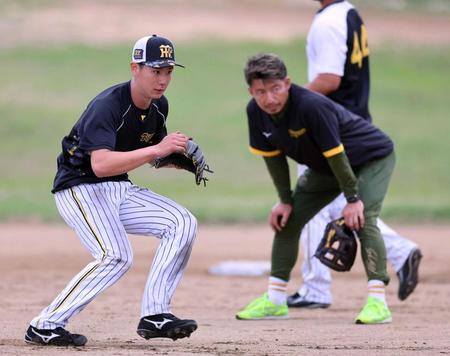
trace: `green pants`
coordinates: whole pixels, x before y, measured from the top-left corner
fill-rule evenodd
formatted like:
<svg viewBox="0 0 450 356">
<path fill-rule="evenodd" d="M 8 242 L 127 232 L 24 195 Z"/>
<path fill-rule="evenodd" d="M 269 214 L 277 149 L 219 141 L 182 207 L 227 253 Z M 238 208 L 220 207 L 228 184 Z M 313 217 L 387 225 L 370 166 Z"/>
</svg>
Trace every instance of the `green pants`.
<svg viewBox="0 0 450 356">
<path fill-rule="evenodd" d="M 311 219 L 324 207 L 336 198 L 342 192 L 335 177 L 317 173 L 309 168 L 298 180 L 296 188 L 293 194 L 293 210 L 285 227 L 275 234 L 272 250 L 272 265 L 271 276 L 288 281 L 292 270 L 296 262 L 298 254 L 299 236 L 304 225 Z M 395 163 L 395 154 L 391 153 L 387 157 L 369 162 L 354 170 L 358 180 L 358 187 L 359 195 L 364 205 L 365 226 L 358 233 L 360 241 L 362 257 L 368 280 L 377 279 L 389 283 L 389 277 L 386 270 L 386 252 L 383 240 L 377 227 L 377 221 Z"/>
</svg>

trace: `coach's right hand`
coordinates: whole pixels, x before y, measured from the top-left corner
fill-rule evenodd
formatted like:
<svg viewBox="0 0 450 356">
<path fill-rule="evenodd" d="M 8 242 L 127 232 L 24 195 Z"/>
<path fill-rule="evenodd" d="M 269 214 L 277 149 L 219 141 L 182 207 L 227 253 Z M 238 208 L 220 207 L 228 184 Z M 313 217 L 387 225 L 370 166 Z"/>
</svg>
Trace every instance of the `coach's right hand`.
<svg viewBox="0 0 450 356">
<path fill-rule="evenodd" d="M 358 231 L 363 228 L 365 223 L 364 214 L 364 206 L 363 201 L 359 200 L 353 203 L 347 203 L 342 212 L 345 221 L 345 225 L 352 230 Z"/>
<path fill-rule="evenodd" d="M 273 230 L 278 232 L 282 230 L 285 226 L 286 225 L 293 208 L 291 204 L 287 204 L 279 202 L 272 208 L 269 218 L 269 223 Z"/>
</svg>

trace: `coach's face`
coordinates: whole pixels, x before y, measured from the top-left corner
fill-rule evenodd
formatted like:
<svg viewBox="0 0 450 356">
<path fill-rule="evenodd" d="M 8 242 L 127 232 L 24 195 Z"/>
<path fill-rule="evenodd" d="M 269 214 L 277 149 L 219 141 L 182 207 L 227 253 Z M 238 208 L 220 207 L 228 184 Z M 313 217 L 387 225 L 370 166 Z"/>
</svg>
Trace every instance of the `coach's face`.
<svg viewBox="0 0 450 356">
<path fill-rule="evenodd" d="M 250 95 L 254 98 L 258 106 L 264 111 L 270 115 L 278 114 L 284 109 L 289 97 L 289 90 L 291 86 L 291 81 L 288 77 L 284 79 L 268 79 L 264 80 L 260 79 L 253 80 L 249 90 Z"/>
<path fill-rule="evenodd" d="M 132 69 L 133 79 L 140 94 L 150 100 L 153 99 L 159 99 L 163 95 L 167 88 L 171 80 L 172 76 L 173 68 L 172 66 L 161 68 L 156 68 L 143 65 L 136 64 L 132 63 Z"/>
</svg>

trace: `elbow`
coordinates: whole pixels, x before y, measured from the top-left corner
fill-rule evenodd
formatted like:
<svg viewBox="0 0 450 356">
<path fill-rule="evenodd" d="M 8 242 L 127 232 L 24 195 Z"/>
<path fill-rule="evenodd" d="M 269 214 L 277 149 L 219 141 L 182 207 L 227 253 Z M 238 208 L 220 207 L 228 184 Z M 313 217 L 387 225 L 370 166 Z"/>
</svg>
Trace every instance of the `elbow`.
<svg viewBox="0 0 450 356">
<path fill-rule="evenodd" d="M 96 177 L 101 178 L 111 176 L 111 173 L 108 165 L 108 161 L 107 157 L 108 151 L 104 150 L 97 150 L 99 151 L 95 151 L 91 152 L 91 157 L 90 161 L 92 170 Z"/>
<path fill-rule="evenodd" d="M 101 178 L 111 176 L 111 173 L 107 168 L 103 161 L 99 160 L 91 159 L 91 166 L 92 170 L 96 177 Z"/>
<path fill-rule="evenodd" d="M 311 81 L 311 86 L 312 90 L 316 91 L 324 95 L 328 95 L 336 91 L 339 87 L 341 83 L 341 77 L 335 74 L 323 73 L 324 74 L 319 74 L 317 78 L 312 82 Z"/>
<path fill-rule="evenodd" d="M 92 164 L 92 170 L 94 173 L 96 177 L 100 178 L 107 177 L 108 175 L 105 169 L 105 168 L 98 164 Z"/>
<path fill-rule="evenodd" d="M 338 76 L 334 75 L 330 75 L 327 82 L 326 83 L 326 91 L 328 91 L 328 95 L 329 94 L 338 90 L 340 86 L 341 82 L 341 78 Z"/>
<path fill-rule="evenodd" d="M 329 92 L 330 93 L 334 92 L 338 90 L 340 85 L 340 79 L 339 81 L 335 81 L 331 83 L 330 84 L 328 88 Z"/>
</svg>

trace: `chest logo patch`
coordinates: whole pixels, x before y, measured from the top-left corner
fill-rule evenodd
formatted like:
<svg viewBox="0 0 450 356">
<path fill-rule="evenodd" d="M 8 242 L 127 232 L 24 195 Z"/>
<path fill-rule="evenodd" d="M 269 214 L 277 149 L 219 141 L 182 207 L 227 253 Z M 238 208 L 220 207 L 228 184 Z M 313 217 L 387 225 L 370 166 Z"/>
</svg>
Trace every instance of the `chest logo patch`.
<svg viewBox="0 0 450 356">
<path fill-rule="evenodd" d="M 146 133 L 142 133 L 140 138 L 140 142 L 142 142 L 149 143 L 154 134 L 155 133 L 151 133 L 145 132 Z"/>
<path fill-rule="evenodd" d="M 306 133 L 306 129 L 304 128 L 297 130 L 288 129 L 288 132 L 291 137 L 296 138 L 300 137 L 301 136 Z"/>
<path fill-rule="evenodd" d="M 146 117 L 146 115 L 141 115 L 141 121 L 144 121 Z"/>
</svg>

